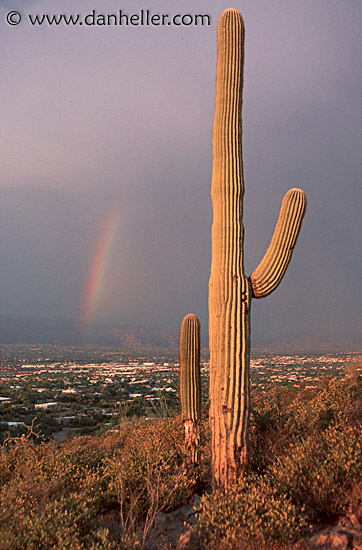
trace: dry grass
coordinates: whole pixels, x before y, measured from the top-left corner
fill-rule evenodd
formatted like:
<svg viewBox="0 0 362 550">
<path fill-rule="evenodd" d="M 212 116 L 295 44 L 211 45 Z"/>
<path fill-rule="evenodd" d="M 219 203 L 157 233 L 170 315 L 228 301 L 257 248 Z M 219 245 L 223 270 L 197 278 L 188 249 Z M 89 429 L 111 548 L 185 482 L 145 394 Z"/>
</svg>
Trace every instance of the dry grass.
<svg viewBox="0 0 362 550">
<path fill-rule="evenodd" d="M 35 444 L 31 428 L 28 437 L 7 441 L 0 458 L 0 550 L 72 549 L 113 550 L 121 548 L 128 550 L 145 546 L 156 515 L 161 511 L 167 513 L 190 501 L 196 489 L 194 473 L 185 466 L 183 451 L 183 428 L 180 416 L 167 419 L 137 422 L 133 425 L 120 425 L 118 431 L 98 436 L 73 437 L 61 444 L 54 442 Z M 196 488 L 204 492 L 199 520 L 193 530 L 201 548 L 232 550 L 288 550 L 296 536 L 302 536 L 304 527 L 312 522 L 316 525 L 350 514 L 362 523 L 362 385 L 359 377 L 348 377 L 345 382 L 329 381 L 309 395 L 286 390 L 272 392 L 266 397 L 253 396 L 250 436 L 251 456 L 249 470 L 243 483 L 229 494 L 218 496 L 207 492 L 211 476 L 209 435 L 206 418 L 201 427 L 200 485 Z"/>
</svg>

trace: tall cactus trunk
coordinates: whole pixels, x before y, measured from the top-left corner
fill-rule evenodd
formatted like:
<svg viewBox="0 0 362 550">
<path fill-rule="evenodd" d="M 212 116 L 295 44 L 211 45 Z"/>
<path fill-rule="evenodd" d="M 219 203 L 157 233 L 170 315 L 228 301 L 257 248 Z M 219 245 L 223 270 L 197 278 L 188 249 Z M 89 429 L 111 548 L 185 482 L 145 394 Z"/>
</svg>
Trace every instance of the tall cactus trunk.
<svg viewBox="0 0 362 550">
<path fill-rule="evenodd" d="M 250 304 L 251 296 L 249 281 L 243 272 L 243 251 L 244 229 L 242 220 L 244 187 L 241 143 L 242 125 L 241 115 L 242 99 L 244 45 L 244 25 L 240 14 L 235 10 L 228 10 L 220 19 L 218 27 L 218 61 L 217 65 L 215 114 L 213 130 L 213 164 L 211 193 L 213 210 L 211 274 L 209 284 L 210 400 L 210 422 L 212 433 L 212 449 L 214 478 L 218 484 L 226 485 L 240 477 L 247 459 L 247 438 L 249 399 Z"/>
<path fill-rule="evenodd" d="M 243 214 L 243 199 L 244 191 L 242 149 L 242 103 L 244 40 L 244 23 L 238 10 L 228 9 L 221 15 L 218 26 L 218 53 L 216 83 L 215 116 L 213 130 L 213 160 L 211 193 L 213 206 L 212 255 L 209 289 L 210 400 L 210 425 L 212 433 L 212 457 L 214 484 L 225 487 L 233 483 L 242 476 L 248 460 L 248 447 L 247 443 L 250 393 L 250 315 L 251 297 L 264 297 L 275 289 L 281 280 L 288 265 L 298 235 L 306 204 L 304 192 L 298 189 L 290 190 L 284 198 L 276 227 L 267 253 L 249 280 L 244 273 L 243 243 L 244 239 Z"/>
</svg>

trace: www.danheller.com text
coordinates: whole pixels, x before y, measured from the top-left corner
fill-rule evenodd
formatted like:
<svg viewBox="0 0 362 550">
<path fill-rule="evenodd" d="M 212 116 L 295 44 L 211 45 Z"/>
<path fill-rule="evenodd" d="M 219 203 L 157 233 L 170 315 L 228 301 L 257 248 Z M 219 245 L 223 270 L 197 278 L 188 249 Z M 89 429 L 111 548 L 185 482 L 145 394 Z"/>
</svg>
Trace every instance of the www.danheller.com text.
<svg viewBox="0 0 362 550">
<path fill-rule="evenodd" d="M 107 14 L 98 12 L 94 9 L 85 15 L 79 14 L 28 14 L 25 16 L 18 11 L 11 11 L 6 14 L 6 20 L 9 25 L 14 26 L 19 25 L 26 17 L 31 26 L 57 26 L 61 25 L 72 26 L 175 26 L 211 26 L 211 16 L 207 14 L 194 14 L 190 13 L 176 14 L 154 13 L 149 9 L 142 9 L 135 13 L 127 13 L 121 9 L 115 12 Z"/>
</svg>

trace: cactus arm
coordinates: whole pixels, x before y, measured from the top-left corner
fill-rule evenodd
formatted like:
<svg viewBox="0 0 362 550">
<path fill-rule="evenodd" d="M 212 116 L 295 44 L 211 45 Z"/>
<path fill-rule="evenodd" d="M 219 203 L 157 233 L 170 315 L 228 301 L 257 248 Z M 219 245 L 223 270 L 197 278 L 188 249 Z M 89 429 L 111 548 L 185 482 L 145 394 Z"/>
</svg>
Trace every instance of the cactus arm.
<svg viewBox="0 0 362 550">
<path fill-rule="evenodd" d="M 184 318 L 181 325 L 179 353 L 180 359 L 180 396 L 182 416 L 185 430 L 185 449 L 190 458 L 191 463 L 196 464 L 198 460 L 199 434 L 199 422 L 201 418 L 201 387 L 200 364 L 200 323 L 196 315 L 192 314 L 188 314 Z"/>
<path fill-rule="evenodd" d="M 250 277 L 253 297 L 258 298 L 264 297 L 274 291 L 281 281 L 289 264 L 300 229 L 306 206 L 306 197 L 304 192 L 299 189 L 295 188 L 288 191 L 284 197 L 281 206 L 278 218 L 270 244 L 263 258 Z"/>
</svg>

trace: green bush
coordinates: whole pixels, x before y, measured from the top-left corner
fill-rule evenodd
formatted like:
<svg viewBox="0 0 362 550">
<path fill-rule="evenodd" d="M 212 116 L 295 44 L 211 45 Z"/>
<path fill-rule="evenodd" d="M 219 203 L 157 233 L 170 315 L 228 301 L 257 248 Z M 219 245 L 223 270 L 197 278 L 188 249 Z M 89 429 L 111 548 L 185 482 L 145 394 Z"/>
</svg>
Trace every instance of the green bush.
<svg viewBox="0 0 362 550">
<path fill-rule="evenodd" d="M 283 542 L 296 538 L 307 525 L 303 515 L 303 509 L 293 505 L 289 499 L 278 494 L 267 479 L 262 478 L 248 480 L 241 484 L 233 487 L 226 492 L 216 491 L 211 494 L 202 496 L 198 522 L 193 529 L 202 548 L 208 548 L 223 544 L 229 545 L 234 549 L 240 539 L 250 538 L 264 541 L 276 539 Z"/>
<path fill-rule="evenodd" d="M 120 431 L 123 443 L 121 448 L 114 449 L 112 455 L 108 457 L 105 470 L 111 480 L 109 490 L 116 496 L 121 507 L 121 511 L 124 521 L 135 523 L 145 520 L 151 508 L 161 509 L 165 511 L 172 509 L 181 504 L 191 495 L 194 487 L 192 481 L 183 465 L 183 458 L 181 421 L 179 417 L 168 420 L 141 421 L 135 425 L 122 425 Z"/>
<path fill-rule="evenodd" d="M 362 480 L 362 444 L 360 431 L 349 425 L 344 415 L 339 414 L 333 424 L 316 435 L 308 437 L 290 445 L 286 454 L 276 458 L 269 468 L 273 483 L 280 493 L 288 495 L 295 502 L 303 502 L 310 508 L 312 513 L 322 520 L 330 519 L 334 516 L 342 513 L 344 509 L 346 493 L 351 489 L 355 483 Z"/>
<path fill-rule="evenodd" d="M 13 445 L 0 455 L 0 550 L 71 548 L 133 548 L 138 540 L 143 537 L 146 520 L 149 528 L 157 511 L 171 509 L 184 502 L 193 489 L 193 480 L 182 466 L 182 428 L 180 418 L 174 418 L 169 420 L 141 421 L 134 425 L 122 425 L 118 430 L 94 437 L 77 436 L 59 444 L 53 441 L 36 445 L 29 439 L 25 438 L 15 441 Z"/>
<path fill-rule="evenodd" d="M 55 499 L 38 500 L 23 488 L 22 493 L 16 500 L 17 513 L 16 518 L 8 516 L 10 511 L 14 514 L 14 508 L 1 507 L 2 521 L 13 528 L 3 530 L 1 543 L 3 548 L 35 550 L 56 548 L 60 550 L 68 550 L 72 548 L 83 549 L 87 548 L 116 550 L 119 546 L 117 541 L 113 541 L 109 531 L 97 523 L 97 508 L 91 497 L 74 493 Z"/>
</svg>

